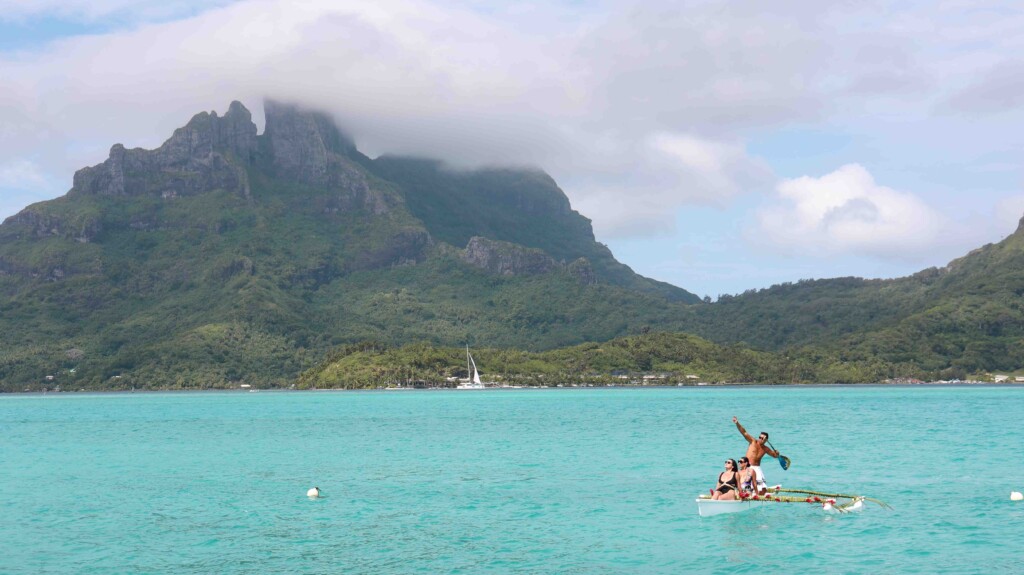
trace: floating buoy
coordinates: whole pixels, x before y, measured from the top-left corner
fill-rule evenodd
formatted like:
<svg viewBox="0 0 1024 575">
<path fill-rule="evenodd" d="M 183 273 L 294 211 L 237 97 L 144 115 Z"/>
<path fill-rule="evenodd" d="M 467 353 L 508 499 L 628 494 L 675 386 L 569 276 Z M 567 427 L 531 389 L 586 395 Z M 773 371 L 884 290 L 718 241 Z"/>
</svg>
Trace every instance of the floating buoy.
<svg viewBox="0 0 1024 575">
<path fill-rule="evenodd" d="M 1024 500 L 1024 495 L 1020 492 L 1011 492 L 1010 497 L 1011 501 L 1020 501 Z"/>
<path fill-rule="evenodd" d="M 318 487 L 313 487 L 307 491 L 307 496 L 311 498 L 318 498 L 320 495 L 320 491 Z"/>
</svg>

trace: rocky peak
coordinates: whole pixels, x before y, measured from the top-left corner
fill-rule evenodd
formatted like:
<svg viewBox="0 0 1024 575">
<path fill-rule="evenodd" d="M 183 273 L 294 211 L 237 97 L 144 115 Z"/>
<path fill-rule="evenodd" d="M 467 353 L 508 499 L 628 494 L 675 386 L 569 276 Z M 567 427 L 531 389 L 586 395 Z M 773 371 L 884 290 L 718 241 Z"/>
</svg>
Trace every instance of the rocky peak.
<svg viewBox="0 0 1024 575">
<path fill-rule="evenodd" d="M 253 158 L 257 147 L 256 127 L 248 110 L 238 102 L 233 102 L 223 118 L 214 113 L 203 112 L 194 116 L 185 126 L 174 131 L 171 137 L 155 150 L 127 149 L 122 144 L 115 144 L 111 149 L 108 159 L 101 164 L 79 170 L 75 175 L 71 194 L 114 195 L 159 195 L 165 198 L 196 194 L 215 189 L 226 189 L 248 196 L 249 192 L 248 179 L 244 168 L 235 161 L 246 163 Z"/>
<path fill-rule="evenodd" d="M 238 101 L 232 101 L 225 115 L 216 123 L 217 129 L 217 147 L 230 150 L 240 159 L 248 161 L 252 159 L 257 147 L 257 130 L 250 111 Z M 217 118 L 214 112 L 212 117 Z"/>
<path fill-rule="evenodd" d="M 263 137 L 267 140 L 272 156 L 272 167 L 278 177 L 327 189 L 334 193 L 330 205 L 324 209 L 333 213 L 361 209 L 377 214 L 388 212 L 397 199 L 370 188 L 363 169 L 351 161 L 350 156 L 356 149 L 351 139 L 340 131 L 328 115 L 304 109 L 296 105 L 267 100 L 264 104 L 266 117 L 266 128 Z"/>
<path fill-rule="evenodd" d="M 216 153 L 230 152 L 236 159 L 246 162 L 251 160 L 256 150 L 257 129 L 251 118 L 251 113 L 236 100 L 222 119 L 216 112 L 203 112 L 196 115 L 183 127 L 176 130 L 171 137 L 161 147 L 154 151 L 163 154 L 171 163 L 184 163 L 190 160 L 207 158 Z"/>
<path fill-rule="evenodd" d="M 269 140 L 275 166 L 280 175 L 286 175 L 311 184 L 328 184 L 332 178 L 332 165 L 337 163 L 337 156 L 346 155 L 355 148 L 353 142 L 340 132 L 330 117 L 322 113 L 305 110 L 295 105 L 265 100 L 266 127 L 264 137 Z"/>
</svg>

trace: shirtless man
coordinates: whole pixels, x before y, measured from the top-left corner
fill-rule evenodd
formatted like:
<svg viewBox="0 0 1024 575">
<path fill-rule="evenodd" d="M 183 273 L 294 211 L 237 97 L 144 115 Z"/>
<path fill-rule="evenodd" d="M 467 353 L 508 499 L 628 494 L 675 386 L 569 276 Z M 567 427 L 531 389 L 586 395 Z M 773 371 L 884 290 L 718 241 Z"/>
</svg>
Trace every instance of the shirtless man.
<svg viewBox="0 0 1024 575">
<path fill-rule="evenodd" d="M 731 419 L 735 424 L 738 430 L 749 443 L 745 458 L 749 461 L 749 468 L 754 472 L 756 479 L 756 485 L 758 493 L 762 495 L 767 492 L 767 485 L 760 464 L 765 453 L 774 458 L 779 458 L 779 453 L 765 444 L 768 438 L 768 433 L 762 431 L 756 440 L 748 434 L 735 416 Z"/>
</svg>

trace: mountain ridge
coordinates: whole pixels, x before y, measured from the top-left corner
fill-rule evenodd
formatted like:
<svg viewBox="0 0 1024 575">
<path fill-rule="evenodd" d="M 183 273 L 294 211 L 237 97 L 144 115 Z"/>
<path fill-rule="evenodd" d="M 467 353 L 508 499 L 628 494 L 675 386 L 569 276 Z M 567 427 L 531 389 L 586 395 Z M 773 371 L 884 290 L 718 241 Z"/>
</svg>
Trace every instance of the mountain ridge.
<svg viewBox="0 0 1024 575">
<path fill-rule="evenodd" d="M 502 345 L 539 349 L 634 333 L 653 324 L 665 326 L 664 309 L 697 300 L 692 293 L 636 275 L 594 240 L 589 221 L 574 211 L 551 178 L 535 170 L 497 169 L 455 172 L 434 165 L 433 188 L 415 187 L 415 179 L 389 178 L 391 171 L 424 174 L 417 160 L 371 160 L 324 114 L 268 100 L 266 129 L 259 135 L 246 107 L 234 101 L 225 114 L 199 112 L 153 151 L 114 144 L 104 162 L 78 170 L 67 195 L 31 205 L 2 222 L 0 233 L 0 377 L 5 389 L 38 386 L 44 376 L 61 373 L 83 387 L 104 388 L 133 381 L 136 386 L 217 386 L 239 381 L 282 385 L 336 344 L 376 338 L 396 344 L 419 340 L 458 345 L 475 336 Z M 443 232 L 447 215 L 423 208 L 448 193 L 478 215 L 456 234 L 462 242 L 449 245 Z"/>
</svg>

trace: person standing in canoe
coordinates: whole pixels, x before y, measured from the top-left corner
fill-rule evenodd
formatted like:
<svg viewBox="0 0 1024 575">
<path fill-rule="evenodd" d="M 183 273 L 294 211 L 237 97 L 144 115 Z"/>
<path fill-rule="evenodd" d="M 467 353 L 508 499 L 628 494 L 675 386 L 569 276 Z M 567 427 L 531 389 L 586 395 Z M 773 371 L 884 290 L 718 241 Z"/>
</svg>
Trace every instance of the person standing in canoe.
<svg viewBox="0 0 1024 575">
<path fill-rule="evenodd" d="M 731 419 L 735 424 L 738 430 L 749 443 L 746 454 L 746 458 L 749 463 L 749 469 L 755 473 L 757 493 L 762 495 L 766 493 L 767 489 L 767 485 L 760 464 L 763 457 L 766 454 L 774 458 L 779 458 L 779 453 L 766 444 L 768 437 L 768 433 L 764 432 L 760 433 L 758 438 L 754 439 L 739 422 L 736 416 Z"/>
</svg>

